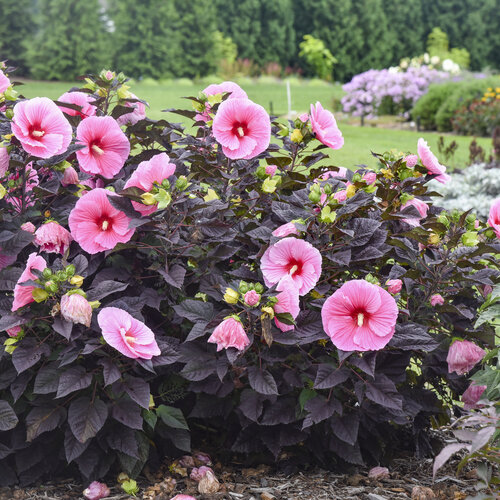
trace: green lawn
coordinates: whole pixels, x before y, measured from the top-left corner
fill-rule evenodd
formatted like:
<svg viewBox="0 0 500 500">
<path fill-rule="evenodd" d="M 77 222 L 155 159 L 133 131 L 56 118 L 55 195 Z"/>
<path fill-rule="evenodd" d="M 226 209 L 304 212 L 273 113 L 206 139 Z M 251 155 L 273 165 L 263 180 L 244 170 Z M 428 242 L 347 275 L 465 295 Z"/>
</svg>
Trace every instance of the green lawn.
<svg viewBox="0 0 500 500">
<path fill-rule="evenodd" d="M 424 137 L 438 157 L 437 144 L 440 133 L 410 131 L 371 127 L 362 127 L 350 125 L 340 119 L 339 124 L 345 139 L 345 146 L 340 150 L 331 152 L 332 164 L 351 168 L 356 165 L 363 164 L 373 165 L 377 162 L 371 157 L 370 151 L 381 153 L 387 150 L 394 149 L 405 152 L 416 152 L 417 138 Z M 211 82 L 207 81 L 195 83 L 186 80 L 175 82 L 131 82 L 131 89 L 137 96 L 149 102 L 150 106 L 148 113 L 149 118 L 158 119 L 165 116 L 162 110 L 169 108 L 190 108 L 190 103 L 181 96 L 194 96 Z M 334 103 L 344 95 L 341 86 L 315 81 L 301 83 L 297 81 L 291 83 L 292 110 L 298 112 L 307 111 L 310 104 L 319 101 L 327 108 L 333 109 Z M 254 81 L 246 79 L 239 82 L 251 99 L 265 107 L 268 111 L 272 110 L 276 115 L 284 115 L 287 111 L 286 83 L 269 78 L 264 81 Z M 25 97 L 46 96 L 55 100 L 74 84 L 61 82 L 41 82 L 30 81 L 18 89 Z M 447 135 L 445 137 L 446 144 L 455 139 L 459 146 L 454 158 L 450 163 L 450 167 L 467 165 L 471 137 Z M 491 140 L 487 138 L 479 138 L 478 143 L 489 153 L 491 149 Z M 183 121 L 182 117 L 170 114 L 170 121 Z M 441 162 L 445 162 L 444 158 L 440 158 Z"/>
</svg>

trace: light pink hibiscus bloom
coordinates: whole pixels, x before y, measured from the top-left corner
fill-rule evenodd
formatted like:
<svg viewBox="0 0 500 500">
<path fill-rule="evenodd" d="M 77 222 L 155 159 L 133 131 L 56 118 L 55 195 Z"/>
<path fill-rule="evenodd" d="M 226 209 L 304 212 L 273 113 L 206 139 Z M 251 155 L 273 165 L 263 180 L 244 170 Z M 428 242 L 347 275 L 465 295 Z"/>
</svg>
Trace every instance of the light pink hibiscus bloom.
<svg viewBox="0 0 500 500">
<path fill-rule="evenodd" d="M 322 257 L 319 251 L 309 243 L 303 240 L 290 237 L 281 240 L 268 248 L 262 257 L 261 262 L 261 270 L 263 274 L 265 283 L 269 287 L 279 282 L 284 277 L 290 275 L 299 291 L 299 295 L 305 295 L 315 286 L 321 274 Z"/>
<path fill-rule="evenodd" d="M 403 160 L 406 163 L 407 167 L 411 168 L 415 166 L 417 164 L 418 160 L 418 156 L 414 154 L 411 154 L 404 157 Z"/>
<path fill-rule="evenodd" d="M 379 286 L 370 283 L 364 280 L 353 280 L 344 284 L 325 301 L 321 313 L 324 330 L 337 348 L 346 351 L 365 351 L 382 349 L 390 340 L 394 334 L 397 317 L 399 311 L 395 300 L 389 293 Z"/>
<path fill-rule="evenodd" d="M 329 111 L 324 109 L 318 101 L 315 106 L 311 104 L 310 113 L 311 127 L 317 139 L 327 146 L 333 149 L 339 149 L 343 146 L 344 142 L 342 134 L 338 127 L 333 114 Z"/>
<path fill-rule="evenodd" d="M 231 347 L 241 351 L 245 349 L 250 343 L 247 335 L 239 318 L 231 316 L 223 320 L 214 330 L 211 336 L 209 337 L 208 342 L 217 344 L 217 351 Z"/>
<path fill-rule="evenodd" d="M 423 138 L 419 138 L 417 146 L 417 150 L 423 166 L 427 168 L 429 174 L 433 175 L 437 175 L 436 180 L 444 184 L 450 180 L 450 176 L 446 174 L 446 167 L 440 164 L 437 158 L 431 151 L 427 143 Z"/>
<path fill-rule="evenodd" d="M 377 175 L 376 172 L 368 172 L 364 174 L 362 178 L 366 183 L 370 185 L 375 183 L 377 179 Z"/>
<path fill-rule="evenodd" d="M 215 95 L 225 93 L 229 93 L 228 99 L 232 99 L 236 98 L 247 99 L 248 97 L 246 93 L 240 86 L 233 82 L 229 81 L 226 81 L 219 84 L 212 84 L 205 88 L 202 92 L 207 96 L 211 95 Z M 205 111 L 202 113 L 195 116 L 196 121 L 202 121 L 206 122 L 210 120 L 210 114 L 211 106 L 207 101 L 205 104 Z"/>
<path fill-rule="evenodd" d="M 143 323 L 137 320 L 124 310 L 114 307 L 105 307 L 98 314 L 97 320 L 100 327 L 105 341 L 111 346 L 127 357 L 137 359 L 137 358 L 148 359 L 161 354 L 161 352 L 156 342 L 154 333 Z"/>
<path fill-rule="evenodd" d="M 130 219 L 122 212 L 113 207 L 109 201 L 108 196 L 118 196 L 102 188 L 95 188 L 77 201 L 76 205 L 70 213 L 68 221 L 71 233 L 74 239 L 86 252 L 93 254 L 112 249 L 119 243 L 127 243 L 135 232 L 135 228 L 129 228 Z"/>
<path fill-rule="evenodd" d="M 118 124 L 122 126 L 125 125 L 129 126 L 134 125 L 138 122 L 146 117 L 146 107 L 144 103 L 138 100 L 135 102 L 130 102 L 126 101 L 122 103 L 124 106 L 132 108 L 131 112 L 124 114 L 117 118 Z M 138 97 L 131 93 L 130 98 L 134 99 L 138 99 Z"/>
<path fill-rule="evenodd" d="M 1 177 L 5 176 L 8 170 L 9 164 L 10 159 L 8 151 L 6 147 L 1 147 L 0 145 L 0 177 Z"/>
<path fill-rule="evenodd" d="M 223 152 L 228 158 L 235 159 L 251 159 L 266 150 L 269 145 L 271 133 L 271 128 L 269 116 L 263 107 L 247 99 L 229 99 L 221 103 L 214 118 L 212 130 L 215 138 L 222 146 Z"/>
<path fill-rule="evenodd" d="M 82 92 L 66 92 L 59 97 L 58 102 L 62 102 L 79 106 L 81 108 L 78 112 L 77 110 L 59 105 L 59 107 L 62 111 L 68 115 L 73 116 L 79 116 L 83 119 L 90 116 L 94 116 L 96 113 L 96 107 L 91 104 L 95 99 L 90 95 L 86 93 Z"/>
<path fill-rule="evenodd" d="M 490 209 L 488 221 L 487 222 L 489 226 L 493 228 L 498 238 L 500 238 L 500 197 L 493 202 L 493 203 Z"/>
<path fill-rule="evenodd" d="M 31 253 L 28 258 L 25 270 L 23 272 L 17 282 L 14 289 L 14 299 L 11 310 L 14 311 L 34 301 L 32 294 L 32 291 L 36 288 L 33 286 L 23 286 L 22 283 L 31 280 L 35 280 L 39 278 L 32 272 L 32 269 L 43 271 L 47 266 L 46 261 L 35 253 Z"/>
<path fill-rule="evenodd" d="M 275 313 L 289 313 L 295 321 L 300 311 L 299 298 L 299 294 L 294 282 L 290 276 L 284 276 L 278 284 L 277 289 L 280 293 L 275 297 L 279 300 L 274 306 Z M 294 325 L 289 325 L 282 322 L 275 317 L 275 325 L 283 332 L 289 331 L 294 329 Z"/>
<path fill-rule="evenodd" d="M 77 323 L 82 324 L 88 327 L 90 326 L 92 313 L 92 307 L 85 297 L 84 297 L 78 293 L 69 294 L 62 295 L 60 303 L 62 317 L 67 321 L 77 324 Z"/>
<path fill-rule="evenodd" d="M 147 192 L 151 190 L 154 183 L 160 184 L 174 174 L 176 168 L 175 164 L 171 163 L 167 153 L 160 153 L 151 158 L 150 160 L 141 162 L 126 183 L 124 188 L 133 187 L 137 187 Z M 132 201 L 133 207 L 144 216 L 149 215 L 156 210 L 157 204 L 148 206 L 137 202 Z"/>
<path fill-rule="evenodd" d="M 50 222 L 43 224 L 36 230 L 35 235 L 34 244 L 40 247 L 40 250 L 49 253 L 57 253 L 64 254 L 69 247 L 72 240 L 72 237 L 69 231 L 55 221 L 50 221 Z"/>
<path fill-rule="evenodd" d="M 482 360 L 486 353 L 485 351 L 474 343 L 466 340 L 461 341 L 457 340 L 451 344 L 446 360 L 448 364 L 448 372 L 451 373 L 455 371 L 458 375 L 462 375 L 470 371 L 478 362 Z"/>
<path fill-rule="evenodd" d="M 21 225 L 21 229 L 24 231 L 34 234 L 36 230 L 35 226 L 30 222 L 26 222 Z"/>
<path fill-rule="evenodd" d="M 401 219 L 406 223 L 414 227 L 421 225 L 420 224 L 420 219 L 426 217 L 429 207 L 429 205 L 423 201 L 417 198 L 413 198 L 402 205 L 401 210 L 403 210 L 409 206 L 413 206 L 417 209 L 420 214 L 422 218 L 418 218 Z"/>
<path fill-rule="evenodd" d="M 483 405 L 478 405 L 478 402 L 483 394 L 488 387 L 484 385 L 477 385 L 473 381 L 462 395 L 461 399 L 464 404 L 464 409 L 468 410 L 480 408 Z"/>
<path fill-rule="evenodd" d="M 272 233 L 273 236 L 282 238 L 288 236 L 292 234 L 298 236 L 299 232 L 293 222 L 289 222 L 289 223 L 284 224 L 275 229 Z"/>
<path fill-rule="evenodd" d="M 130 152 L 130 143 L 118 124 L 111 116 L 98 117 L 94 116 L 85 119 L 81 121 L 77 128 L 77 143 L 86 146 L 76 152 L 77 157 L 81 170 L 90 174 L 99 174 L 106 178 L 111 178 L 121 170 Z"/>
<path fill-rule="evenodd" d="M 347 192 L 344 188 L 343 190 L 336 191 L 333 196 L 335 200 L 340 203 L 345 202 L 347 198 Z"/>
<path fill-rule="evenodd" d="M 0 70 L 0 93 L 1 93 L 5 92 L 10 85 L 11 83 L 8 77 L 6 76 L 2 70 Z"/>
<path fill-rule="evenodd" d="M 36 97 L 29 100 L 19 102 L 14 106 L 13 111 L 12 131 L 15 136 L 21 143 L 24 150 L 30 154 L 42 158 L 49 158 L 60 154 L 66 151 L 72 139 L 72 127 L 54 102 L 46 97 Z"/>
</svg>

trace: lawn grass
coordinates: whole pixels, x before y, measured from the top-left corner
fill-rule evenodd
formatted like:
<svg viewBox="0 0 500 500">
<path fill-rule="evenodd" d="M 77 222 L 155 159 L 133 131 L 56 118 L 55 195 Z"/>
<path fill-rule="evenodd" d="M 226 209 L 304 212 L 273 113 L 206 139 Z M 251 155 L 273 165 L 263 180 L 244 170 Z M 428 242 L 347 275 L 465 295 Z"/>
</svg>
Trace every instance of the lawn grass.
<svg viewBox="0 0 500 500">
<path fill-rule="evenodd" d="M 351 168 L 360 164 L 375 165 L 376 161 L 371 155 L 371 151 L 379 153 L 392 149 L 404 152 L 416 152 L 417 141 L 419 137 L 424 137 L 441 162 L 446 164 L 445 158 L 439 156 L 437 145 L 441 133 L 424 132 L 351 125 L 340 119 L 339 124 L 345 139 L 344 147 L 337 151 L 330 151 L 331 164 Z M 131 90 L 139 97 L 149 102 L 148 116 L 153 119 L 165 117 L 161 110 L 171 108 L 190 108 L 190 103 L 181 97 L 195 95 L 211 82 L 205 81 L 195 83 L 188 80 L 183 80 L 176 82 L 131 82 Z M 291 85 L 292 110 L 300 113 L 308 110 L 310 104 L 319 101 L 327 108 L 332 109 L 334 105 L 343 95 L 341 86 L 316 81 L 306 82 L 293 81 Z M 239 82 L 251 99 L 260 104 L 277 115 L 285 115 L 287 111 L 286 83 L 269 78 L 262 81 L 255 81 L 248 79 Z M 79 85 L 63 82 L 46 82 L 28 81 L 18 89 L 25 97 L 46 96 L 55 100 L 71 87 Z M 449 167 L 464 167 L 467 163 L 471 137 L 446 134 L 444 137 L 447 144 L 455 140 L 459 146 L 453 159 L 447 163 Z M 489 153 L 491 149 L 491 139 L 478 137 L 477 142 Z M 188 121 L 177 115 L 171 115 L 166 118 L 172 121 L 180 121 L 188 125 Z"/>
</svg>

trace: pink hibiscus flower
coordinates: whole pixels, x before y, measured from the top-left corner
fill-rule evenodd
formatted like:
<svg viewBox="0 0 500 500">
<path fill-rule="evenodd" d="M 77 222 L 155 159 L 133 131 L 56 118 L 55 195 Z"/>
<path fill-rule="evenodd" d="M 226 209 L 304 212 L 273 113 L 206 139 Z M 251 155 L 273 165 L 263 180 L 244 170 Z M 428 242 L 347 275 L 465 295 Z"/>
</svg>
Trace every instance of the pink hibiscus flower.
<svg viewBox="0 0 500 500">
<path fill-rule="evenodd" d="M 443 305 L 444 303 L 445 302 L 443 297 L 439 294 L 435 294 L 431 296 L 430 300 L 431 306 L 435 307 L 437 305 Z"/>
<path fill-rule="evenodd" d="M 290 237 L 281 240 L 268 248 L 262 257 L 261 262 L 261 270 L 263 274 L 265 283 L 269 287 L 279 282 L 284 277 L 290 275 L 299 292 L 299 295 L 305 295 L 315 286 L 321 274 L 322 257 L 319 251 L 309 243 L 303 240 Z"/>
<path fill-rule="evenodd" d="M 329 111 L 324 109 L 318 101 L 315 106 L 311 104 L 310 114 L 311 126 L 317 139 L 327 146 L 333 149 L 339 149 L 344 145 L 344 140 L 341 132 L 338 127 L 333 114 Z"/>
<path fill-rule="evenodd" d="M 0 177 L 3 177 L 7 173 L 9 165 L 10 158 L 9 155 L 7 148 L 3 147 L 0 146 Z"/>
<path fill-rule="evenodd" d="M 483 405 L 478 405 L 478 402 L 483 394 L 488 387 L 484 385 L 477 385 L 473 381 L 462 395 L 461 399 L 464 404 L 464 409 L 468 410 L 480 408 Z"/>
<path fill-rule="evenodd" d="M 246 292 L 244 296 L 244 303 L 249 306 L 252 307 L 256 306 L 260 302 L 261 296 L 261 295 L 254 290 L 249 290 L 251 291 Z"/>
<path fill-rule="evenodd" d="M 15 136 L 21 143 L 24 150 L 30 154 L 42 158 L 49 158 L 60 154 L 66 151 L 72 139 L 72 127 L 54 102 L 46 97 L 37 97 L 32 99 L 19 102 L 14 106 L 13 111 L 12 131 Z"/>
<path fill-rule="evenodd" d="M 247 99 L 235 98 L 237 99 L 229 99 L 221 103 L 213 121 L 213 133 L 215 138 L 222 146 L 223 152 L 228 158 L 235 159 L 249 159 L 253 158 L 267 149 L 270 141 L 271 129 L 269 116 L 263 107 Z"/>
<path fill-rule="evenodd" d="M 411 168 L 415 166 L 417 164 L 418 160 L 418 156 L 414 154 L 411 154 L 404 157 L 403 160 L 406 163 L 407 167 Z"/>
<path fill-rule="evenodd" d="M 422 218 L 418 218 L 403 219 L 403 223 L 404 222 L 414 227 L 421 225 L 420 224 L 420 219 L 426 217 L 429 207 L 429 205 L 423 201 L 417 198 L 413 198 L 402 205 L 401 210 L 403 210 L 409 206 L 413 206 L 417 209 L 420 214 Z"/>
<path fill-rule="evenodd" d="M 386 285 L 388 286 L 387 291 L 392 294 L 396 294 L 400 292 L 402 288 L 402 280 L 398 279 L 387 280 Z"/>
<path fill-rule="evenodd" d="M 94 254 L 103 251 L 112 249 L 119 243 L 127 243 L 135 232 L 135 228 L 129 228 L 130 219 L 122 212 L 113 207 L 109 201 L 108 196 L 117 196 L 102 188 L 96 188 L 78 200 L 70 214 L 68 221 L 72 237 L 87 253 Z"/>
<path fill-rule="evenodd" d="M 0 93 L 1 93 L 5 92 L 10 85 L 10 81 L 8 77 L 6 76 L 2 70 L 0 70 Z"/>
<path fill-rule="evenodd" d="M 217 344 L 217 351 L 231 347 L 235 348 L 241 351 L 245 349 L 250 343 L 247 335 L 239 318 L 233 317 L 232 316 L 223 320 L 214 330 L 211 336 L 209 337 L 208 342 Z"/>
<path fill-rule="evenodd" d="M 275 229 L 272 233 L 273 236 L 282 238 L 288 236 L 292 234 L 296 235 L 300 234 L 293 222 L 289 222 L 289 223 L 284 224 Z"/>
<path fill-rule="evenodd" d="M 455 371 L 458 375 L 462 375 L 470 371 L 478 362 L 482 360 L 486 353 L 485 351 L 474 343 L 466 340 L 461 341 L 457 340 L 451 344 L 446 360 L 448 364 L 448 372 L 451 373 Z"/>
<path fill-rule="evenodd" d="M 76 152 L 77 157 L 81 170 L 90 174 L 99 174 L 106 178 L 111 178 L 119 172 L 127 159 L 130 152 L 130 144 L 127 138 L 116 121 L 111 116 L 100 117 L 92 116 L 81 121 L 77 128 L 77 136 L 78 144 L 83 144 L 85 147 Z"/>
<path fill-rule="evenodd" d="M 79 116 L 83 119 L 90 116 L 94 116 L 96 113 L 96 107 L 91 104 L 95 99 L 90 95 L 86 93 L 82 92 L 66 92 L 59 97 L 58 101 L 79 106 L 81 108 L 79 111 L 59 105 L 59 107 L 62 111 L 68 115 L 73 116 Z"/>
<path fill-rule="evenodd" d="M 32 294 L 32 291 L 36 288 L 33 286 L 23 286 L 22 283 L 31 280 L 35 280 L 39 278 L 36 275 L 32 273 L 32 269 L 43 271 L 47 266 L 46 261 L 35 253 L 31 253 L 28 258 L 25 270 L 23 272 L 17 282 L 14 289 L 14 299 L 11 310 L 14 311 L 34 301 Z"/>
<path fill-rule="evenodd" d="M 347 169 L 344 167 L 339 167 L 337 171 L 327 171 L 320 175 L 320 179 L 322 180 L 326 180 L 330 178 L 341 177 L 345 178 L 347 175 Z"/>
<path fill-rule="evenodd" d="M 134 125 L 142 119 L 146 118 L 146 114 L 145 110 L 146 108 L 144 103 L 138 100 L 137 102 L 130 102 L 126 101 L 122 103 L 124 106 L 132 108 L 132 111 L 121 116 L 117 118 L 118 124 L 122 126 L 125 125 L 129 126 Z M 132 93 L 130 93 L 130 98 L 134 99 L 138 99 L 138 97 Z"/>
<path fill-rule="evenodd" d="M 228 99 L 232 99 L 236 98 L 247 99 L 248 97 L 246 93 L 240 86 L 233 82 L 229 81 L 226 81 L 219 84 L 212 84 L 205 88 L 202 92 L 207 96 L 211 95 L 215 95 L 225 93 L 229 93 Z M 205 105 L 205 111 L 201 114 L 197 114 L 195 117 L 196 121 L 202 121 L 206 122 L 210 120 L 210 114 L 211 107 L 208 101 Z"/>
<path fill-rule="evenodd" d="M 325 301 L 321 313 L 324 330 L 337 348 L 346 351 L 365 351 L 382 349 L 390 340 L 394 334 L 398 312 L 398 308 L 395 299 L 386 291 L 379 286 L 370 283 L 364 280 L 353 280 L 344 284 Z"/>
<path fill-rule="evenodd" d="M 76 324 L 79 323 L 89 327 L 91 322 L 92 310 L 91 304 L 87 300 L 87 299 L 78 293 L 74 293 L 70 295 L 66 294 L 61 297 L 60 305 L 61 309 L 61 315 L 65 320 Z"/>
<path fill-rule="evenodd" d="M 279 300 L 274 306 L 275 313 L 289 313 L 295 321 L 300 311 L 298 291 L 293 280 L 290 276 L 284 276 L 278 284 L 277 289 L 280 293 L 275 297 Z M 289 331 L 294 329 L 294 325 L 289 325 L 279 321 L 275 316 L 275 325 L 283 332 Z"/>
<path fill-rule="evenodd" d="M 55 221 L 50 221 L 50 222 L 43 224 L 36 230 L 35 235 L 34 244 L 40 247 L 40 251 L 43 251 L 47 253 L 57 253 L 64 254 L 69 247 L 72 240 L 70 232 Z"/>
<path fill-rule="evenodd" d="M 423 166 L 427 168 L 429 174 L 433 175 L 437 175 L 436 180 L 444 184 L 450 180 L 450 176 L 445 173 L 446 167 L 440 164 L 437 158 L 431 151 L 427 143 L 423 138 L 419 138 L 417 146 L 417 150 Z"/>
<path fill-rule="evenodd" d="M 127 312 L 121 309 L 114 307 L 105 307 L 98 314 L 97 320 L 100 327 L 105 341 L 111 346 L 127 357 L 137 359 L 137 358 L 148 359 L 161 354 L 161 352 L 156 342 L 154 333 L 143 323 L 135 319 Z"/>
<path fill-rule="evenodd" d="M 498 238 L 500 238 L 500 198 L 494 201 L 490 209 L 488 221 L 487 222 L 489 226 L 493 228 Z"/>
<path fill-rule="evenodd" d="M 62 186 L 66 187 L 69 185 L 74 185 L 78 184 L 79 180 L 78 174 L 76 170 L 71 166 L 68 166 L 64 171 L 63 177 L 61 181 Z"/>
<path fill-rule="evenodd" d="M 364 174 L 362 178 L 366 183 L 370 185 L 375 183 L 377 179 L 377 175 L 376 172 L 368 172 Z"/>
<path fill-rule="evenodd" d="M 266 175 L 268 175 L 272 177 L 274 176 L 277 170 L 277 166 L 275 165 L 266 165 L 265 167 L 265 171 Z"/>
<path fill-rule="evenodd" d="M 151 190 L 154 183 L 160 184 L 174 174 L 176 167 L 170 160 L 166 153 L 161 153 L 154 156 L 148 161 L 141 162 L 126 183 L 124 188 L 133 187 L 137 187 L 147 192 Z M 149 215 L 156 210 L 157 204 L 148 206 L 134 201 L 132 203 L 135 209 L 143 215 Z"/>
</svg>

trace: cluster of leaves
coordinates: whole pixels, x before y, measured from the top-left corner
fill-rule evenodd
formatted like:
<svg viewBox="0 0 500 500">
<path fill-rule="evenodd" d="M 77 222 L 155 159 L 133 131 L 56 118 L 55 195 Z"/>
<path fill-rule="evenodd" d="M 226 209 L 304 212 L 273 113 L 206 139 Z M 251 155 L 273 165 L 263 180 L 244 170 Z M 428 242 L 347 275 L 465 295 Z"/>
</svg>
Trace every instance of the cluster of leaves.
<svg viewBox="0 0 500 500">
<path fill-rule="evenodd" d="M 472 103 L 457 110 L 451 121 L 452 125 L 453 131 L 460 134 L 467 135 L 482 136 L 491 137 L 494 129 L 500 126 L 500 92 L 492 99 L 487 99 L 483 98 L 472 102 Z"/>
<path fill-rule="evenodd" d="M 63 225 L 85 186 L 61 186 L 65 161 L 77 167 L 74 144 L 64 154 L 48 160 L 29 157 L 10 134 L 11 101 L 0 115 L 0 135 L 9 138 L 9 174 L 25 179 L 26 165 L 31 161 L 40 182 L 29 194 L 21 185 L 13 195 L 30 198 L 18 213 L 5 199 L 0 202 L 0 244 L 2 254 L 16 260 L 0 272 L 0 332 L 21 325 L 24 333 L 16 342 L 1 333 L 6 345 L 0 353 L 0 484 L 29 483 L 68 464 L 93 480 L 116 468 L 134 477 L 156 456 L 190 450 L 192 438 L 238 453 L 279 456 L 282 449 L 300 444 L 302 457 L 330 466 L 341 461 L 357 464 L 384 460 L 402 442 L 421 455 L 431 451 L 427 430 L 432 422 L 447 422 L 451 404 L 466 387 L 465 378 L 448 374 L 445 359 L 452 337 L 464 337 L 485 345 L 493 345 L 493 329 L 488 324 L 474 325 L 485 287 L 497 283 L 499 242 L 483 222 L 472 236 L 467 212 L 443 217 L 434 205 L 420 226 L 412 228 L 402 220 L 420 216 L 412 206 L 401 211 L 402 202 L 412 196 L 431 202 L 424 167 L 408 168 L 402 157 L 377 156 L 380 166 L 375 185 L 367 185 L 361 174 L 348 171 L 349 198 L 332 206 L 327 215 L 309 195 L 317 183 L 325 193 L 346 187 L 340 177 L 318 178 L 326 170 L 337 170 L 320 146 L 311 152 L 312 139 L 291 141 L 285 125 L 273 122 L 274 143 L 256 159 L 232 161 L 225 157 L 211 134 L 210 123 L 195 122 L 194 135 L 177 123 L 144 119 L 125 129 L 133 149 L 130 157 L 115 179 L 97 179 L 119 194 L 109 201 L 128 216 L 137 232 L 132 240 L 109 251 L 88 256 L 74 241 L 66 255 L 43 254 L 52 272 L 65 274 L 72 264 L 90 301 L 122 308 L 154 330 L 162 354 L 149 361 L 125 358 L 102 340 L 95 313 L 89 328 L 65 321 L 59 314 L 60 287 L 53 289 L 47 299 L 11 313 L 12 291 L 34 247 L 32 234 L 20 228 L 28 220 L 38 226 L 48 215 Z M 301 300 L 301 312 L 292 331 L 282 333 L 256 309 L 222 300 L 227 286 L 238 290 L 241 280 L 264 288 L 263 303 L 275 290 L 265 288 L 259 264 L 264 250 L 278 240 L 271 233 L 277 226 L 299 219 L 302 236 L 321 252 L 324 271 L 315 289 Z M 321 304 L 345 281 L 365 278 L 384 286 L 388 279 L 401 279 L 404 285 L 398 298 L 400 313 L 394 337 L 383 351 L 362 353 L 337 351 L 321 327 Z M 187 181 L 170 189 L 170 203 L 145 218 L 135 211 L 131 201 L 141 201 L 141 189 L 122 187 L 139 163 L 165 150 L 176 167 L 175 177 L 186 176 Z M 215 327 L 229 314 L 239 314 L 251 343 L 243 353 L 230 349 L 219 352 L 206 340 Z M 84 91 L 95 94 L 99 114 L 118 116 L 128 110 L 118 95 L 124 79 L 92 77 Z M 278 171 L 268 184 L 255 172 L 265 164 L 278 166 Z M 430 296 L 441 293 L 445 305 L 431 307 Z M 172 110 L 185 117 L 195 118 L 196 111 Z M 192 98 L 197 109 L 205 102 Z M 28 284 L 41 287 L 39 279 Z"/>
</svg>

